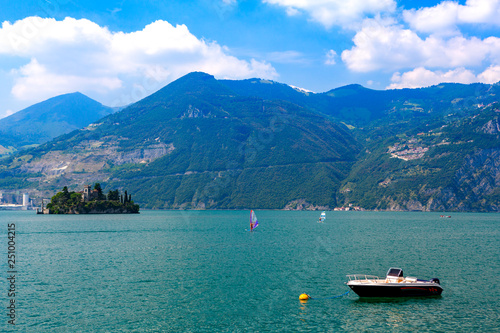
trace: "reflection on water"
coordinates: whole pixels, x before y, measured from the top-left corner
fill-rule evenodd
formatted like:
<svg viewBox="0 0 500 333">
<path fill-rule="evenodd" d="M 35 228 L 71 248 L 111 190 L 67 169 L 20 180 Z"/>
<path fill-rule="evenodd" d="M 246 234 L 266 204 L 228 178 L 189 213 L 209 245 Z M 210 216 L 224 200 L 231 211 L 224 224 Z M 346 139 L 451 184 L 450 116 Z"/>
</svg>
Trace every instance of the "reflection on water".
<svg viewBox="0 0 500 333">
<path fill-rule="evenodd" d="M 437 296 L 417 297 L 360 297 L 353 302 L 358 303 L 387 303 L 392 304 L 403 303 L 416 302 L 416 301 L 420 302 L 433 301 L 441 299 L 443 295 L 435 295 Z"/>
</svg>

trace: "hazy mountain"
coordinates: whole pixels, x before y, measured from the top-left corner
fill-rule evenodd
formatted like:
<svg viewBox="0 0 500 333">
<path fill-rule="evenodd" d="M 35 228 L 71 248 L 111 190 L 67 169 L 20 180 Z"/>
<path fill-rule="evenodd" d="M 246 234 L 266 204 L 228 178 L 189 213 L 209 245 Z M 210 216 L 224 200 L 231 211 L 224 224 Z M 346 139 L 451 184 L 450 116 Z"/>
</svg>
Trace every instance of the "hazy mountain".
<svg viewBox="0 0 500 333">
<path fill-rule="evenodd" d="M 105 106 L 90 98 L 80 93 L 74 93 L 57 96 L 29 107 L 0 120 L 0 145 L 6 148 L 10 147 L 17 149 L 30 145 L 44 143 L 62 134 L 68 133 L 76 129 L 80 129 L 109 114 L 113 113 L 113 109 Z"/>
</svg>

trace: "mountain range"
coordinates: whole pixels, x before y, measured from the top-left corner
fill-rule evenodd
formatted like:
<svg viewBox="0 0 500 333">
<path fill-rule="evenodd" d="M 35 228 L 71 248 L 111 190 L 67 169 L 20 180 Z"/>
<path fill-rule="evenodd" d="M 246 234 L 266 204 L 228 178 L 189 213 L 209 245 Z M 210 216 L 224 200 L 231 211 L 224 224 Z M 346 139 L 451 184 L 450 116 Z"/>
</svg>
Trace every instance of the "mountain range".
<svg viewBox="0 0 500 333">
<path fill-rule="evenodd" d="M 84 184 L 100 182 L 104 188 L 127 188 L 142 208 L 240 209 L 247 208 L 292 209 L 326 209 L 351 205 L 374 210 L 463 211 L 500 211 L 500 84 L 442 84 L 428 88 L 378 91 L 355 85 L 346 86 L 323 93 L 312 93 L 277 82 L 258 79 L 240 80 L 218 80 L 206 73 L 191 73 L 175 81 L 146 98 L 104 118 L 89 121 L 80 129 L 0 159 L 0 190 L 26 190 L 34 197 L 49 197 L 63 186 L 76 190 Z"/>
</svg>

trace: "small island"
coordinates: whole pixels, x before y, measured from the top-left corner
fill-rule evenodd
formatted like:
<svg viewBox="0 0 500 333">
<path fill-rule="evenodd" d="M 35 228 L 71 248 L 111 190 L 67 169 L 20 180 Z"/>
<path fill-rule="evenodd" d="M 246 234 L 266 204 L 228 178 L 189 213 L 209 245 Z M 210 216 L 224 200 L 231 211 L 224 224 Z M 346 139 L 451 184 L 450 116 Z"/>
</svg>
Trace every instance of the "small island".
<svg viewBox="0 0 500 333">
<path fill-rule="evenodd" d="M 128 214 L 139 213 L 139 206 L 133 202 L 130 194 L 125 190 L 124 194 L 120 194 L 118 190 L 111 191 L 106 195 L 103 194 L 100 183 L 95 183 L 92 190 L 90 185 L 85 185 L 83 191 L 75 192 L 69 192 L 66 186 L 59 192 L 51 198 L 51 202 L 44 208 L 42 202 L 42 209 L 37 211 L 38 214 Z"/>
</svg>

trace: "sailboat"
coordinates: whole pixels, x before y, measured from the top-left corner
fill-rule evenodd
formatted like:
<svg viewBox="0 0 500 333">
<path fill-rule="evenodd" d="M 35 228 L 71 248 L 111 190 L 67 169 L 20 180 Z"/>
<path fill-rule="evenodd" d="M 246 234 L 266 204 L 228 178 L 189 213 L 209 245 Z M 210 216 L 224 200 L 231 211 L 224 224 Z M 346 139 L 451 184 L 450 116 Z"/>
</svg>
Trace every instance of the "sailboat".
<svg viewBox="0 0 500 333">
<path fill-rule="evenodd" d="M 250 231 L 253 231 L 258 225 L 258 221 L 255 213 L 252 209 L 250 212 Z"/>
<path fill-rule="evenodd" d="M 322 212 L 320 215 L 320 217 L 318 223 L 321 223 L 325 221 L 326 217 L 326 213 L 327 212 L 323 211 Z"/>
</svg>

